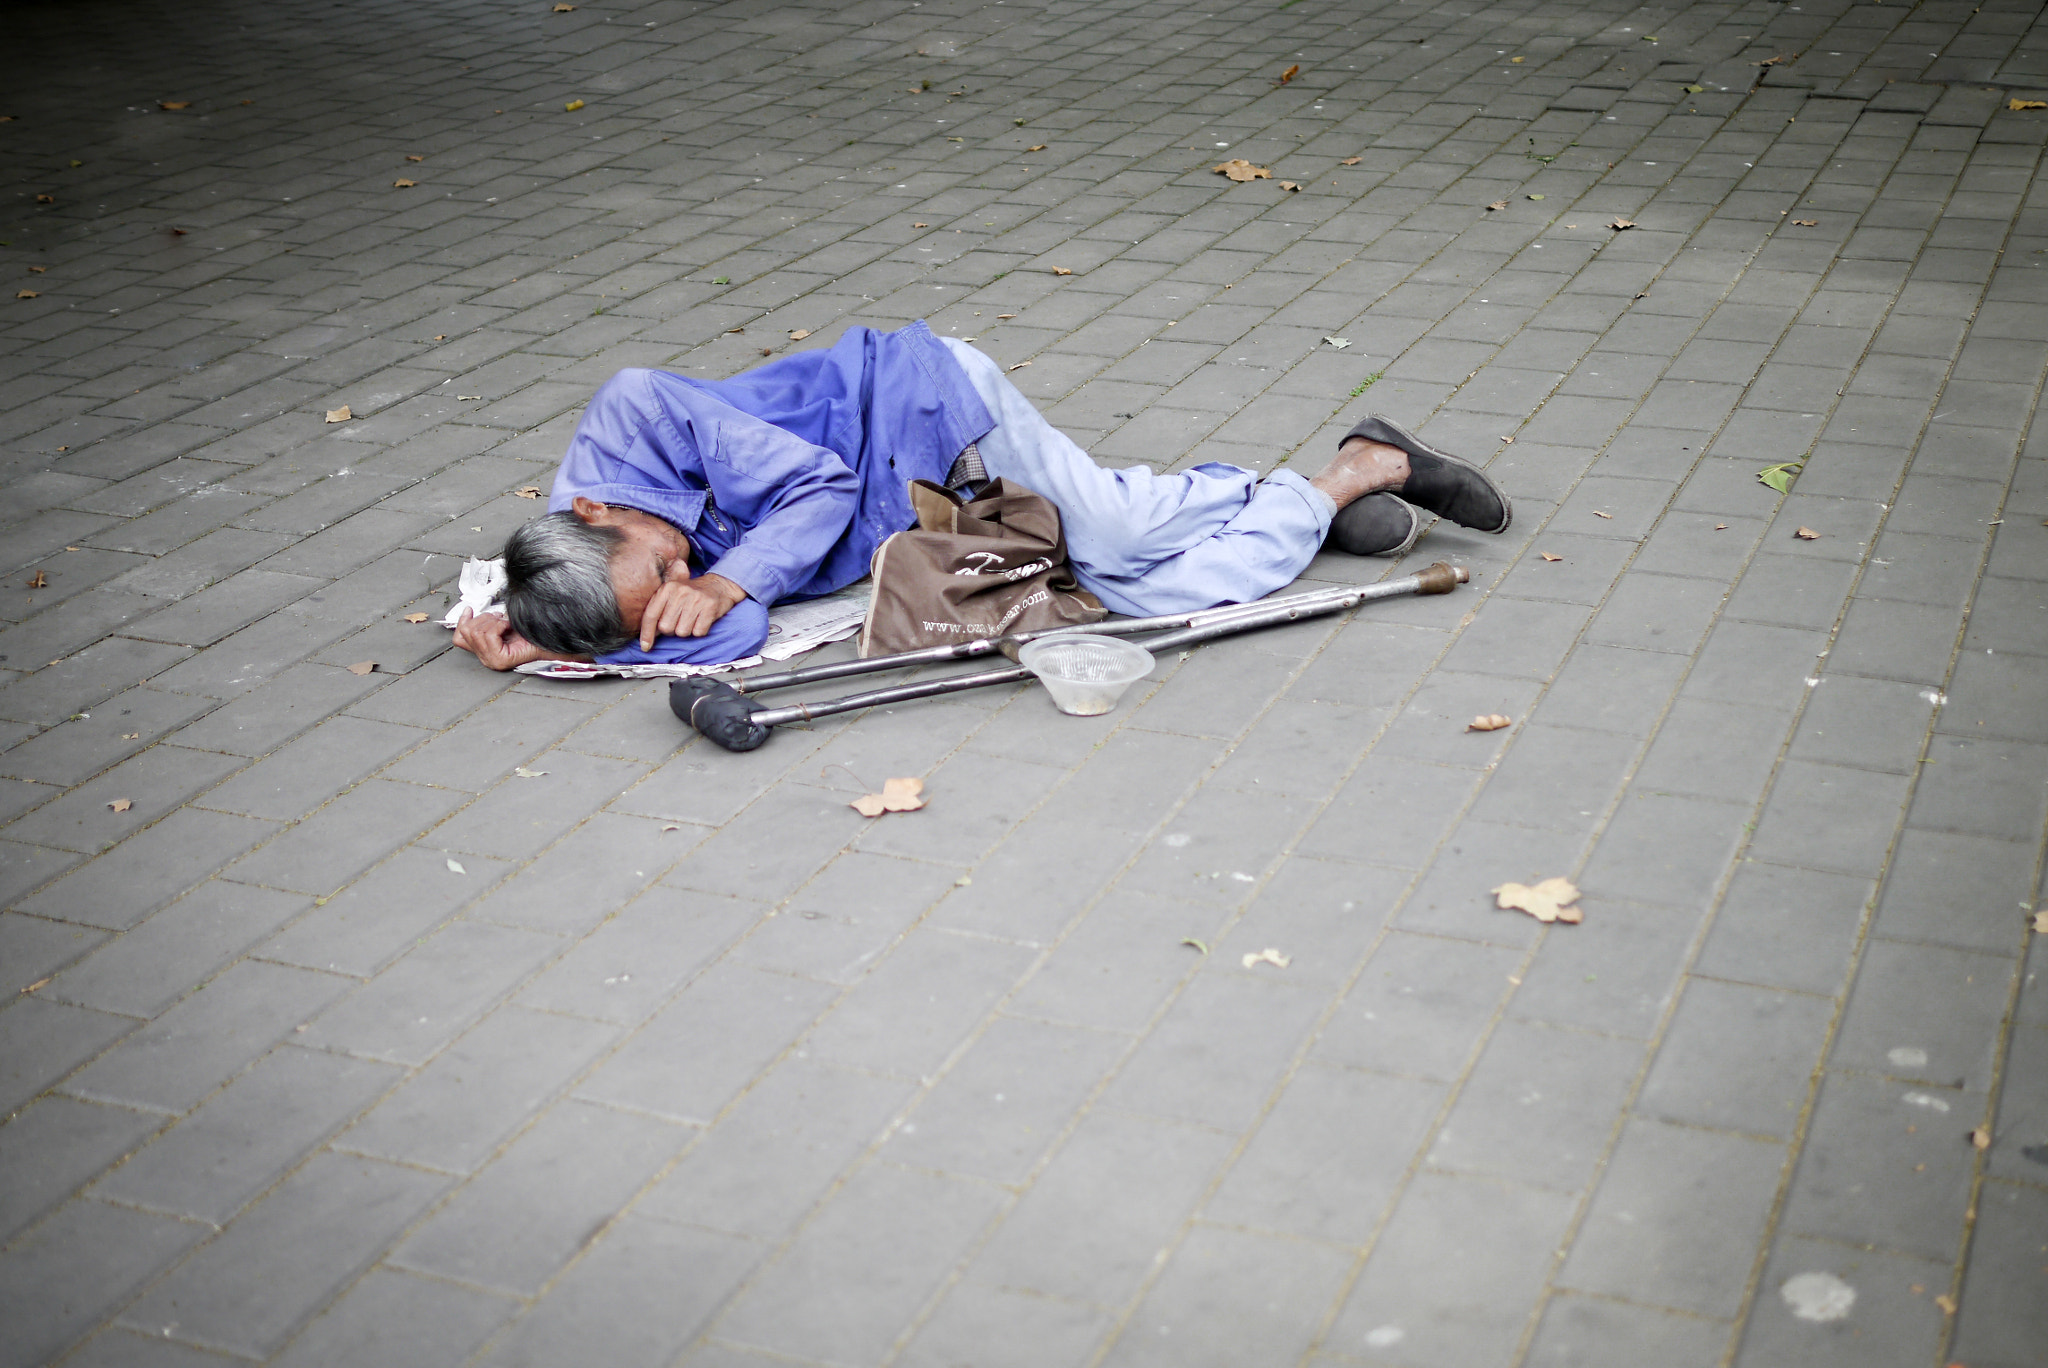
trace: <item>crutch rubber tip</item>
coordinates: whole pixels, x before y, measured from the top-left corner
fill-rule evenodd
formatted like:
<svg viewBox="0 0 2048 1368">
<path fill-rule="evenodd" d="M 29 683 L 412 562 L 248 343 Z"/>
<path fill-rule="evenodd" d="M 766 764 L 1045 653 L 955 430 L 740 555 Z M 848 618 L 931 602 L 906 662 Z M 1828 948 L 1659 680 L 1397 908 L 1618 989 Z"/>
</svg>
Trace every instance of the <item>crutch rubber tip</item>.
<svg viewBox="0 0 2048 1368">
<path fill-rule="evenodd" d="M 692 677 L 672 681 L 669 693 L 670 707 L 674 714 L 724 749 L 736 752 L 750 751 L 763 745 L 771 729 L 753 721 L 754 706 L 748 699 L 725 683 L 707 677 Z"/>
<path fill-rule="evenodd" d="M 1469 571 L 1463 566 L 1456 567 L 1444 562 L 1436 562 L 1416 574 L 1417 593 L 1425 595 L 1447 593 L 1453 590 L 1457 584 L 1469 581 Z"/>
</svg>

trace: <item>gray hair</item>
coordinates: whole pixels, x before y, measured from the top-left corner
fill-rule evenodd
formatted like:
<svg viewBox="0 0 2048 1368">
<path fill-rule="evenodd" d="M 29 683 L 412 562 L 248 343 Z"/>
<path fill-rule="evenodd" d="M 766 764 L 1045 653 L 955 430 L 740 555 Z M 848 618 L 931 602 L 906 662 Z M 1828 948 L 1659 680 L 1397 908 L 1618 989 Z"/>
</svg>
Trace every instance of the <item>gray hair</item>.
<svg viewBox="0 0 2048 1368">
<path fill-rule="evenodd" d="M 553 512 L 516 528 L 508 539 L 503 553 L 508 582 L 504 601 L 511 626 L 529 641 L 546 650 L 565 655 L 599 655 L 620 649 L 634 639 L 622 620 L 610 572 L 611 555 L 625 540 L 616 528 L 586 524 L 571 511 Z"/>
</svg>

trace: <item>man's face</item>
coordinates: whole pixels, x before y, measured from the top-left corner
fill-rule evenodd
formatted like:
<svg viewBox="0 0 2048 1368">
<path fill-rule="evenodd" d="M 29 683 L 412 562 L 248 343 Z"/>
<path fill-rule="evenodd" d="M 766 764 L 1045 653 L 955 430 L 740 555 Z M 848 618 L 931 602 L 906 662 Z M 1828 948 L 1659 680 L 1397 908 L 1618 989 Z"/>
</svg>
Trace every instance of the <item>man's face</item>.
<svg viewBox="0 0 2048 1368">
<path fill-rule="evenodd" d="M 639 510 L 577 498 L 573 508 L 577 516 L 589 525 L 614 527 L 624 539 L 610 558 L 610 575 L 622 620 L 630 630 L 637 630 L 649 601 L 664 581 L 688 580 L 688 538 L 670 523 Z"/>
</svg>

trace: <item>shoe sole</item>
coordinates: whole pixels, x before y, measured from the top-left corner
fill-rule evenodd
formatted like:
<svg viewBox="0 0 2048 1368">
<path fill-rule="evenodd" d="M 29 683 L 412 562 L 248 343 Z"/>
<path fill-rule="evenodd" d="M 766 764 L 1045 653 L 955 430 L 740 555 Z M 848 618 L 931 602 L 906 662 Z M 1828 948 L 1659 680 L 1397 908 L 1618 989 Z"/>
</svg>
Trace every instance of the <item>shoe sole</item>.
<svg viewBox="0 0 2048 1368">
<path fill-rule="evenodd" d="M 1470 529 L 1492 535 L 1499 535 L 1508 530 L 1513 520 L 1513 508 L 1511 499 L 1483 468 L 1466 459 L 1436 448 L 1418 438 L 1410 431 L 1384 414 L 1371 413 L 1368 419 L 1379 423 L 1403 440 L 1394 444 L 1408 451 L 1428 455 L 1452 465 L 1464 468 L 1477 475 L 1501 502 L 1505 516 L 1499 527 L 1491 529 Z"/>
</svg>

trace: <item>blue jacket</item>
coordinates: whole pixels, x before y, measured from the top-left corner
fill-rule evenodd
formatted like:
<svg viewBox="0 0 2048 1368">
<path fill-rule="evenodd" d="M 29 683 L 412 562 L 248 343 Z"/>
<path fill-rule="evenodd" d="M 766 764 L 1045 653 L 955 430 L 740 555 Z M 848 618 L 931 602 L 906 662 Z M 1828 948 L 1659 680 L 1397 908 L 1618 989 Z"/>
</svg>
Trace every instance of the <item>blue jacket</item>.
<svg viewBox="0 0 2048 1368">
<path fill-rule="evenodd" d="M 578 495 L 651 513 L 679 527 L 691 540 L 693 573 L 716 573 L 741 586 L 749 595 L 702 638 L 661 637 L 650 653 L 635 644 L 599 659 L 607 663 L 718 662 L 754 655 L 766 640 L 768 604 L 830 593 L 863 577 L 880 542 L 916 522 L 905 486 L 914 478 L 942 481 L 959 453 L 993 427 L 992 418 L 958 364 L 921 321 L 887 334 L 855 326 L 830 348 L 789 355 L 726 381 L 705 381 L 655 370 L 625 369 L 598 390 L 578 425 L 553 486 L 548 508 L 564 511 Z"/>
</svg>

